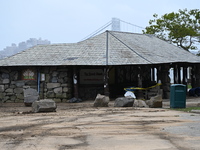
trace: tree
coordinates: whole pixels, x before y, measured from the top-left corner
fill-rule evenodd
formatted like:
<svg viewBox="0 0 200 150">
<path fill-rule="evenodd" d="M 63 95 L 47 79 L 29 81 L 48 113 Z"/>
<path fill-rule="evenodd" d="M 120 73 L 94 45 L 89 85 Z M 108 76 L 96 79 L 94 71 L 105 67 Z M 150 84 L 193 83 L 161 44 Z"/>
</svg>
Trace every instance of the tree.
<svg viewBox="0 0 200 150">
<path fill-rule="evenodd" d="M 193 9 L 189 11 L 186 9 L 182 10 L 180 10 L 176 13 L 174 12 L 166 14 L 165 14 L 160 18 L 159 19 L 157 14 L 153 14 L 154 19 L 150 20 L 149 23 L 150 26 L 147 26 L 143 32 L 145 34 L 153 34 L 159 38 L 160 38 L 169 42 L 175 44 L 180 47 L 187 51 L 197 49 L 197 48 L 194 43 L 200 42 L 199 40 L 200 34 L 200 13 L 199 9 Z"/>
</svg>

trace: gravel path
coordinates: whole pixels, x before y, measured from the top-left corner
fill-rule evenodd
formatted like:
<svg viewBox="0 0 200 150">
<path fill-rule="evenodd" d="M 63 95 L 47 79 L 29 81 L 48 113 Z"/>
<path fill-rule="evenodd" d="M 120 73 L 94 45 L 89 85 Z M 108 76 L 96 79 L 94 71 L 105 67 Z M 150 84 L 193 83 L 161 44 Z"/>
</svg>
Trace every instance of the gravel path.
<svg viewBox="0 0 200 150">
<path fill-rule="evenodd" d="M 199 128 L 200 122 L 200 115 L 196 113 L 188 113 L 166 109 L 136 108 L 118 108 L 114 107 L 112 102 L 108 108 L 96 108 L 92 107 L 93 102 L 85 102 L 83 103 L 78 103 L 74 104 L 70 103 L 58 103 L 57 112 L 47 113 L 32 113 L 30 107 L 24 107 L 24 105 L 19 103 L 5 103 L 0 108 L 0 146 L 2 150 L 20 150 L 24 149 L 29 150 L 65 150 L 69 149 L 78 150 L 138 150 L 142 150 L 146 149 L 151 150 L 199 150 L 200 144 L 200 132 Z M 166 100 L 166 106 L 168 105 Z"/>
</svg>

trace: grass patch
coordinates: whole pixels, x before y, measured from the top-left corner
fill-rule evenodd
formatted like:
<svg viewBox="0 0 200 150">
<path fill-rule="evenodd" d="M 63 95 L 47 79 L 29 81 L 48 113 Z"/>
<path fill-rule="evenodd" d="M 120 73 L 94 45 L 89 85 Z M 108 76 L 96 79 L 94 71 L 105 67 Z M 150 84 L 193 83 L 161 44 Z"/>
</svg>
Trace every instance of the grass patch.
<svg viewBox="0 0 200 150">
<path fill-rule="evenodd" d="M 191 112 L 191 110 L 200 110 L 200 107 L 190 107 L 188 108 L 170 108 L 173 110 L 182 111 L 187 112 Z"/>
<path fill-rule="evenodd" d="M 192 87 L 189 83 L 187 86 L 187 89 L 192 89 Z"/>
</svg>

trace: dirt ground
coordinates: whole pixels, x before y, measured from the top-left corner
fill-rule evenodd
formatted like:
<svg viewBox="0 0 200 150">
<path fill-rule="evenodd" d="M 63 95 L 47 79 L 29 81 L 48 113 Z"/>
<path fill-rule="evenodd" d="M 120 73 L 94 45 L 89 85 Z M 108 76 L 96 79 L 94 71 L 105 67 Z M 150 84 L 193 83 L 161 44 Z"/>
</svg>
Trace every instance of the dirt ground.
<svg viewBox="0 0 200 150">
<path fill-rule="evenodd" d="M 31 113 L 31 107 L 25 107 L 23 103 L 6 103 L 0 104 L 0 150 L 65 150 L 69 149 L 74 150 L 199 150 L 200 144 L 200 114 L 183 112 L 167 109 L 170 103 L 166 100 L 163 104 L 165 108 L 154 109 L 150 108 L 135 108 L 129 107 L 125 108 L 113 107 L 113 102 L 108 103 L 110 106 L 106 108 L 94 108 L 92 100 L 87 102 L 77 103 L 57 103 L 57 112 L 45 113 Z M 199 104 L 200 100 L 196 98 L 195 100 L 188 100 L 187 107 Z"/>
</svg>

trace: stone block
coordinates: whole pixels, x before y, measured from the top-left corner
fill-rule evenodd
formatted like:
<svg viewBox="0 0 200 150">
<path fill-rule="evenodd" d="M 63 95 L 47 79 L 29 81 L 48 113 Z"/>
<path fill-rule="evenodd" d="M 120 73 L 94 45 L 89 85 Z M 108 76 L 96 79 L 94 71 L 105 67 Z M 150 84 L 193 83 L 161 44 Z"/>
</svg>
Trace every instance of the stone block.
<svg viewBox="0 0 200 150">
<path fill-rule="evenodd" d="M 3 84 L 7 84 L 11 81 L 8 79 L 3 79 L 2 82 Z"/>
<path fill-rule="evenodd" d="M 3 86 L 5 87 L 3 88 L 8 89 L 9 87 L 9 85 L 7 84 Z"/>
<path fill-rule="evenodd" d="M 62 87 L 67 87 L 69 85 L 67 84 L 61 84 Z"/>
<path fill-rule="evenodd" d="M 6 93 L 6 96 L 10 96 L 15 95 L 14 93 Z"/>
<path fill-rule="evenodd" d="M 137 107 L 144 108 L 142 107 L 147 108 L 149 107 L 146 103 L 145 101 L 141 100 L 135 100 L 133 106 L 133 107 Z"/>
<path fill-rule="evenodd" d="M 62 93 L 62 98 L 67 98 L 68 97 L 67 93 Z"/>
<path fill-rule="evenodd" d="M 15 86 L 16 82 L 17 81 L 11 81 L 11 83 L 9 84 L 13 85 L 14 84 Z"/>
<path fill-rule="evenodd" d="M 11 80 L 17 80 L 19 75 L 17 71 L 12 72 L 10 74 Z"/>
<path fill-rule="evenodd" d="M 15 88 L 14 91 L 14 93 L 18 94 L 23 93 L 23 88 Z"/>
<path fill-rule="evenodd" d="M 30 88 L 26 88 L 28 89 L 23 89 L 24 93 L 24 97 L 33 96 L 31 95 L 35 96 L 39 94 L 38 93 L 36 89 Z"/>
<path fill-rule="evenodd" d="M 71 82 L 70 78 L 66 77 L 63 78 L 64 82 L 68 83 L 72 83 Z"/>
<path fill-rule="evenodd" d="M 37 90 L 32 88 L 26 88 L 28 89 L 24 89 L 24 102 L 26 106 L 30 106 L 33 102 L 39 99 L 39 96 Z"/>
<path fill-rule="evenodd" d="M 54 98 L 55 95 L 53 91 L 48 91 L 46 96 L 49 98 Z"/>
<path fill-rule="evenodd" d="M 9 88 L 10 89 L 6 89 L 5 92 L 8 93 L 13 93 L 13 89 Z"/>
<path fill-rule="evenodd" d="M 47 83 L 47 88 L 50 89 L 60 87 L 60 83 Z"/>
<path fill-rule="evenodd" d="M 57 107 L 56 102 L 51 99 L 41 99 L 43 100 L 36 101 L 32 103 L 32 111 L 36 113 L 41 112 L 55 112 Z"/>
<path fill-rule="evenodd" d="M 61 77 L 61 79 L 58 79 L 59 84 L 60 83 L 64 83 L 64 81 Z"/>
<path fill-rule="evenodd" d="M 51 75 L 47 74 L 45 76 L 45 81 L 48 82 L 50 81 L 50 76 Z"/>
<path fill-rule="evenodd" d="M 134 98 L 120 97 L 116 99 L 115 100 L 114 107 L 132 107 L 134 102 Z"/>
<path fill-rule="evenodd" d="M 162 95 L 156 95 L 158 96 L 151 97 L 150 100 L 149 100 L 146 102 L 149 107 L 152 108 L 162 108 Z"/>
<path fill-rule="evenodd" d="M 4 98 L 3 96 L 3 101 L 7 101 L 11 99 L 10 98 L 9 96 L 5 96 Z"/>
<path fill-rule="evenodd" d="M 63 92 L 68 92 L 69 90 L 69 88 L 65 87 L 63 88 Z"/>
<path fill-rule="evenodd" d="M 7 73 L 2 73 L 2 79 L 9 79 L 9 74 Z"/>
<path fill-rule="evenodd" d="M 99 94 L 98 93 L 94 102 L 94 105 L 92 106 L 97 107 L 108 107 L 108 104 L 110 100 L 108 96 L 103 95 Z"/>
<path fill-rule="evenodd" d="M 5 93 L 1 93 L 0 91 L 0 99 L 3 99 L 5 97 Z"/>
<path fill-rule="evenodd" d="M 4 92 L 5 88 L 4 85 L 0 85 L 0 92 Z"/>
<path fill-rule="evenodd" d="M 58 74 L 57 70 L 56 72 L 55 70 L 52 74 L 53 77 L 56 77 Z"/>
<path fill-rule="evenodd" d="M 10 88 L 15 89 L 17 87 L 14 85 L 10 85 Z"/>
<path fill-rule="evenodd" d="M 59 88 L 55 88 L 54 91 L 53 89 L 54 93 L 62 93 L 62 87 L 57 87 Z"/>
<path fill-rule="evenodd" d="M 14 95 L 10 97 L 11 101 L 15 101 L 16 100 L 16 96 Z"/>
<path fill-rule="evenodd" d="M 17 87 L 23 87 L 25 84 L 25 82 L 23 81 L 16 81 L 15 84 Z"/>
<path fill-rule="evenodd" d="M 20 100 L 24 99 L 24 98 L 23 94 L 16 94 L 17 99 L 22 99 Z"/>
<path fill-rule="evenodd" d="M 58 82 L 58 78 L 57 77 L 53 77 L 51 80 L 52 83 L 57 83 Z"/>
<path fill-rule="evenodd" d="M 61 93 L 57 93 L 55 94 L 56 96 L 54 97 L 59 98 L 63 98 L 63 94 Z"/>
<path fill-rule="evenodd" d="M 60 72 L 59 76 L 60 78 L 67 77 L 68 76 L 67 72 Z"/>
</svg>

